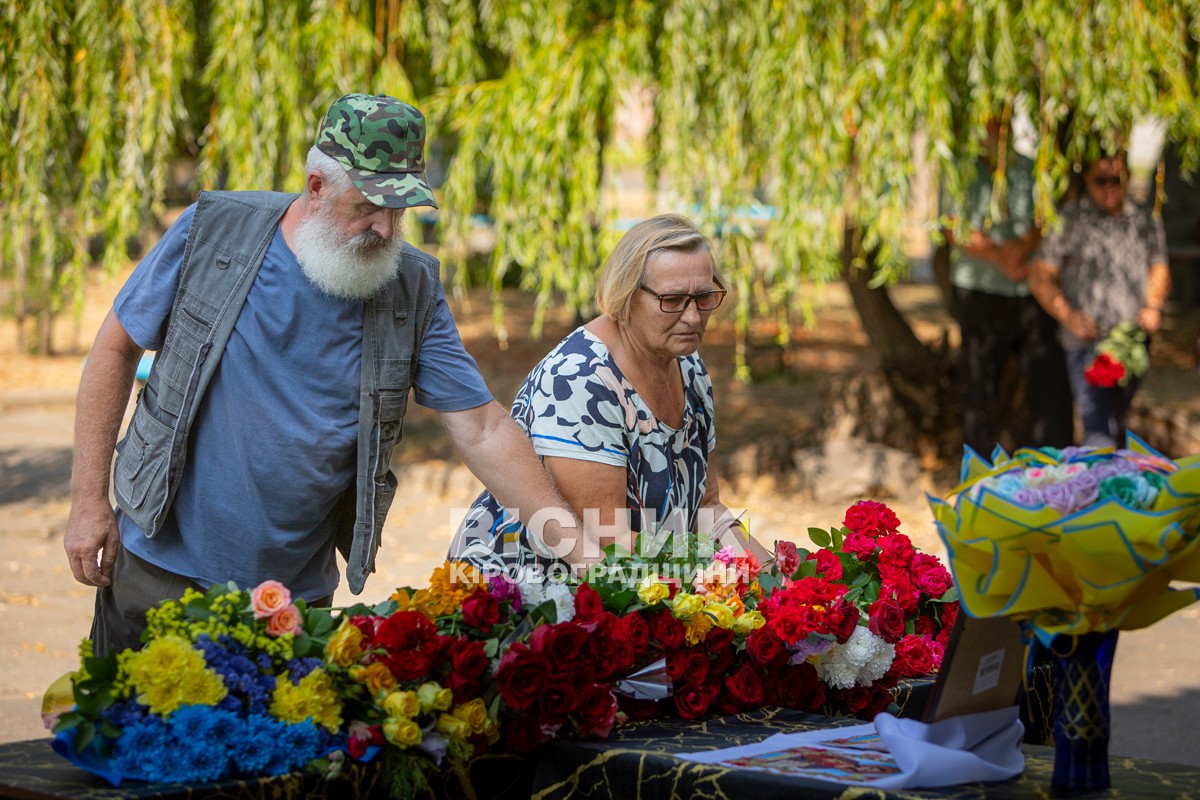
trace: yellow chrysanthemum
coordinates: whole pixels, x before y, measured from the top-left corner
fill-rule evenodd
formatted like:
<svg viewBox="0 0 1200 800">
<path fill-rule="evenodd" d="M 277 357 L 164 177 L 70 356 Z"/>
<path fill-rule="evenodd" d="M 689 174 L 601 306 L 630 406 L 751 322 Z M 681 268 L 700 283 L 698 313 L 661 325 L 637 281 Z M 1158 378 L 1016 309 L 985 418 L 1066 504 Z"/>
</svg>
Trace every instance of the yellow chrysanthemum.
<svg viewBox="0 0 1200 800">
<path fill-rule="evenodd" d="M 400 748 L 405 748 L 417 745 L 422 741 L 423 735 L 419 725 L 410 719 L 393 717 L 389 717 L 382 723 L 382 732 L 387 741 Z"/>
<path fill-rule="evenodd" d="M 342 700 L 334 689 L 329 674 L 319 667 L 306 676 L 297 684 L 292 684 L 286 671 L 278 679 L 270 707 L 271 714 L 284 722 L 295 723 L 310 719 L 335 734 L 342 724 Z"/>
<path fill-rule="evenodd" d="M 121 695 L 133 694 L 139 702 L 149 707 L 153 713 L 167 716 L 182 705 L 216 705 L 227 695 L 227 689 L 222 678 L 208 667 L 202 654 L 183 638 L 172 634 L 151 641 L 144 649 L 135 652 L 127 651 L 118 655 L 118 675 L 113 687 Z"/>
<path fill-rule="evenodd" d="M 433 601 L 432 606 L 436 614 L 443 615 L 457 611 L 465 597 L 477 587 L 485 584 L 485 580 L 481 572 L 470 564 L 446 561 L 434 570 L 430 577 L 428 592 Z"/>
<path fill-rule="evenodd" d="M 363 655 L 362 643 L 364 638 L 362 630 L 347 619 L 343 621 L 339 628 L 330 636 L 326 649 L 326 662 L 345 668 L 358 661 Z"/>
</svg>

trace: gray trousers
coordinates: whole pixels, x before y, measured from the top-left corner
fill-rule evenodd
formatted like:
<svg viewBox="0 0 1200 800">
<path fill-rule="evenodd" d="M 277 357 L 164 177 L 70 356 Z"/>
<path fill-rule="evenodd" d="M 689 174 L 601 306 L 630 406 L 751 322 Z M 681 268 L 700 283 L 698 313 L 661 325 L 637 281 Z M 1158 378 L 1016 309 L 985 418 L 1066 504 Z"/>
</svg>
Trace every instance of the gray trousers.
<svg viewBox="0 0 1200 800">
<path fill-rule="evenodd" d="M 204 588 L 190 579 L 168 571 L 137 557 L 121 546 L 114 564 L 110 586 L 97 588 L 94 616 L 90 637 L 95 655 L 101 656 L 110 650 L 139 649 L 142 645 L 140 637 L 146 625 L 146 612 L 163 601 L 179 599 L 188 587 L 204 592 Z M 309 607 L 328 607 L 332 605 L 333 595 L 308 603 Z"/>
</svg>

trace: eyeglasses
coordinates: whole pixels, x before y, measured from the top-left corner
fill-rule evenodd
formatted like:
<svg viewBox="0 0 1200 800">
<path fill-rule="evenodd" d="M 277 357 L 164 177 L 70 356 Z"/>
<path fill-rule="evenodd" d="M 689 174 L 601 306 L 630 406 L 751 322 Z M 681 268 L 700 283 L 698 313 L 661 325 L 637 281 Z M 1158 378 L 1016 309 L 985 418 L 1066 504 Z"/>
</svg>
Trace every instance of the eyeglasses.
<svg viewBox="0 0 1200 800">
<path fill-rule="evenodd" d="M 665 313 L 677 314 L 685 312 L 691 302 L 694 300 L 699 311 L 712 311 L 720 306 L 728 291 L 722 288 L 693 294 L 685 293 L 674 293 L 660 294 L 644 285 L 638 285 L 640 289 L 655 296 L 659 302 L 660 310 Z"/>
<path fill-rule="evenodd" d="M 1117 187 L 1121 185 L 1122 181 L 1120 176 L 1097 176 L 1090 181 L 1094 186 L 1098 188 Z"/>
</svg>

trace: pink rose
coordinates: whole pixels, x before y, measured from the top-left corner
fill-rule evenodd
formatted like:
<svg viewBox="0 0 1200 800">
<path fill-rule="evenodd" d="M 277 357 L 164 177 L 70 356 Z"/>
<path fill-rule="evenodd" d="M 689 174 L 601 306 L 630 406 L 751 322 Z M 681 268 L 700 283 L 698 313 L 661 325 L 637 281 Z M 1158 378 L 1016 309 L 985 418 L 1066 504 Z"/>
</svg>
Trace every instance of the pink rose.
<svg viewBox="0 0 1200 800">
<path fill-rule="evenodd" d="M 861 561 L 866 561 L 876 552 L 876 542 L 874 538 L 864 534 L 851 531 L 845 537 L 843 543 L 843 551 L 852 554 Z"/>
<path fill-rule="evenodd" d="M 788 541 L 778 541 L 776 544 L 776 563 L 780 573 L 788 577 L 792 577 L 800 565 L 796 543 Z"/>
<path fill-rule="evenodd" d="M 293 604 L 288 605 L 272 614 L 268 619 L 266 626 L 267 635 L 278 637 L 288 633 L 297 633 L 301 628 L 301 617 L 299 609 Z"/>
<path fill-rule="evenodd" d="M 267 580 L 260 584 L 251 591 L 251 601 L 256 619 L 267 618 L 286 607 L 292 602 L 290 592 L 283 584 L 274 580 Z"/>
<path fill-rule="evenodd" d="M 936 556 L 925 554 L 915 554 L 912 565 L 913 569 L 912 575 L 913 581 L 919 590 L 930 597 L 939 598 L 953 586 L 953 581 L 949 573 Z"/>
</svg>

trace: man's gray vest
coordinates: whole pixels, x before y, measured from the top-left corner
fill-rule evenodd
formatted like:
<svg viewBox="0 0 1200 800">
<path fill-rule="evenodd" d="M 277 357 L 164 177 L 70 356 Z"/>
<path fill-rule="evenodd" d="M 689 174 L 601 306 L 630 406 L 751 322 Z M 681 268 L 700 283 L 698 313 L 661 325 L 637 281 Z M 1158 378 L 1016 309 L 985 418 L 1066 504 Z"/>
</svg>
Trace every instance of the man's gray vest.
<svg viewBox="0 0 1200 800">
<path fill-rule="evenodd" d="M 124 439 L 118 444 L 114 481 L 118 506 L 150 536 L 156 535 L 166 518 L 184 473 L 190 428 L 282 215 L 297 195 L 262 192 L 205 192 L 200 195 L 187 237 L 180 280 L 165 336 Z M 389 467 L 392 450 L 398 444 L 421 343 L 434 311 L 440 279 L 437 260 L 405 243 L 397 278 L 364 303 L 362 361 L 356 486 L 347 490 L 338 506 L 338 546 L 347 559 L 347 579 L 353 593 L 360 593 L 374 564 L 384 521 L 398 484 Z M 203 532 L 181 531 L 185 537 Z"/>
</svg>

